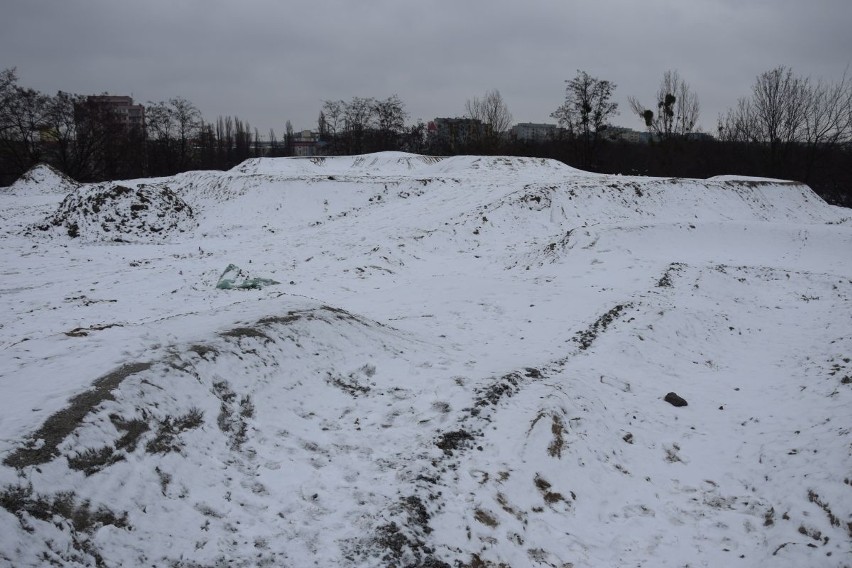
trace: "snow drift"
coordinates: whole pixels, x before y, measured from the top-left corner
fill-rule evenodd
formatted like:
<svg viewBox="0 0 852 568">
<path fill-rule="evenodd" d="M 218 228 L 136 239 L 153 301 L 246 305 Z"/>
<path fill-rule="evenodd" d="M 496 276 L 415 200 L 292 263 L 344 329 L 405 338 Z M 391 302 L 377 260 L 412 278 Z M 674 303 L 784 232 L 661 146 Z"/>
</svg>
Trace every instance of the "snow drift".
<svg viewBox="0 0 852 568">
<path fill-rule="evenodd" d="M 444 158 L 385 153 L 338 158 L 251 160 L 228 172 L 188 172 L 177 176 L 79 188 L 64 201 L 48 179 L 37 200 L 16 191 L 0 195 L 4 321 L 0 329 L 0 562 L 15 565 L 327 566 L 715 566 L 719 565 L 846 566 L 852 545 L 852 449 L 847 417 L 852 395 L 852 226 L 849 211 L 827 205 L 802 184 L 728 176 L 707 181 L 594 175 L 547 160 L 475 156 Z M 249 289 L 216 289 L 224 267 L 232 264 L 281 284 Z M 671 391 L 689 403 L 678 408 L 665 401 Z M 68 236 L 69 223 L 77 223 L 79 238 Z M 48 231 L 24 230 L 48 222 Z"/>
<path fill-rule="evenodd" d="M 46 164 L 38 164 L 30 169 L 4 191 L 16 195 L 66 194 L 77 188 L 80 185 L 51 166 Z"/>
</svg>

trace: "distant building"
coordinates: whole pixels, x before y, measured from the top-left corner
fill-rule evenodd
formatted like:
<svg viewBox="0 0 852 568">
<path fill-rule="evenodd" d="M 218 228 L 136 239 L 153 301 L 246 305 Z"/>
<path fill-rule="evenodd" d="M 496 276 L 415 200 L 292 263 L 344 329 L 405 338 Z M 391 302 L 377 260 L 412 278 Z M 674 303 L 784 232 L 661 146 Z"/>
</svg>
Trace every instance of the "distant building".
<svg viewBox="0 0 852 568">
<path fill-rule="evenodd" d="M 428 136 L 433 146 L 444 147 L 451 151 L 455 151 L 467 145 L 471 142 L 482 138 L 486 132 L 486 127 L 480 120 L 469 118 L 436 118 L 427 125 Z"/>
<path fill-rule="evenodd" d="M 646 131 L 637 131 L 626 127 L 610 126 L 603 133 L 604 138 L 611 141 L 639 144 L 649 144 L 652 140 L 657 141 L 661 140 L 660 135 Z M 701 132 L 691 132 L 683 136 L 683 139 L 699 141 L 708 141 L 716 139 L 712 135 Z"/>
<path fill-rule="evenodd" d="M 510 136 L 517 140 L 524 141 L 539 142 L 553 139 L 557 136 L 558 128 L 556 124 L 536 123 L 519 123 L 510 128 Z"/>
<path fill-rule="evenodd" d="M 716 140 L 716 138 L 711 134 L 703 132 L 692 132 L 686 135 L 687 139 L 698 141 L 706 141 L 704 142 Z"/>
<path fill-rule="evenodd" d="M 603 137 L 608 140 L 637 144 L 648 144 L 651 138 L 650 133 L 643 131 L 637 131 L 626 127 L 610 126 L 603 132 Z"/>
<path fill-rule="evenodd" d="M 145 129 L 145 109 L 144 105 L 138 104 L 134 104 L 132 97 L 126 96 L 104 95 L 87 96 L 87 104 L 91 107 L 95 107 L 104 110 L 109 110 L 113 115 L 117 123 L 129 129 L 136 128 Z"/>
<path fill-rule="evenodd" d="M 317 133 L 309 130 L 304 130 L 297 133 L 294 133 L 292 141 L 292 155 L 303 157 L 315 156 L 318 154 L 319 146 L 319 138 Z"/>
</svg>

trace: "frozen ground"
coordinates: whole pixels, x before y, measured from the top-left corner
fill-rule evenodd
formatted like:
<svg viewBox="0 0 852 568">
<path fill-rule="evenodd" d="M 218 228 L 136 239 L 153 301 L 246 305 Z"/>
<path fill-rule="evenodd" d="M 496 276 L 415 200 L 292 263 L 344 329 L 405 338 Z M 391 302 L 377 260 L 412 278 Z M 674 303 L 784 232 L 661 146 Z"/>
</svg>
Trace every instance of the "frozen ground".
<svg viewBox="0 0 852 568">
<path fill-rule="evenodd" d="M 344 158 L 251 160 L 228 172 L 192 172 L 165 178 L 80 187 L 48 170 L 38 170 L 0 193 L 0 564 L 12 566 L 505 566 L 582 567 L 851 566 L 852 558 L 852 211 L 829 206 L 802 184 L 737 177 L 691 180 L 592 175 L 548 160 L 492 157 L 431 158 L 395 152 Z M 260 289 L 217 289 L 217 282 L 230 263 L 245 275 L 280 282 Z M 689 403 L 677 408 L 662 399 L 673 390 Z"/>
</svg>

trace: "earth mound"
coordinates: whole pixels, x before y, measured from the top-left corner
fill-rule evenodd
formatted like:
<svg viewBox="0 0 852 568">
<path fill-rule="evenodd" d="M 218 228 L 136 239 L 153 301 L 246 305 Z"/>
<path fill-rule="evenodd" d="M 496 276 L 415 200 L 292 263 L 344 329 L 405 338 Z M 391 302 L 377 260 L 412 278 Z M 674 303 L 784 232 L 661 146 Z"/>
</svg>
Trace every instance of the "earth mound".
<svg viewBox="0 0 852 568">
<path fill-rule="evenodd" d="M 56 212 L 43 223 L 33 228 L 41 231 L 61 234 L 91 242 L 103 241 L 124 242 L 161 242 L 173 234 L 183 232 L 197 226 L 192 208 L 166 186 L 142 184 L 135 188 L 114 184 L 99 184 L 79 188 L 70 193 L 60 204 Z"/>
<path fill-rule="evenodd" d="M 54 168 L 46 164 L 37 164 L 27 171 L 5 191 L 17 195 L 38 195 L 67 194 L 78 188 L 79 184 Z"/>
<path fill-rule="evenodd" d="M 403 152 L 387 151 L 353 156 L 261 158 L 252 158 L 245 161 L 231 169 L 232 173 L 252 175 L 299 176 L 330 175 L 339 176 L 367 176 L 416 175 L 425 167 L 441 161 L 442 157 L 428 156 Z"/>
</svg>

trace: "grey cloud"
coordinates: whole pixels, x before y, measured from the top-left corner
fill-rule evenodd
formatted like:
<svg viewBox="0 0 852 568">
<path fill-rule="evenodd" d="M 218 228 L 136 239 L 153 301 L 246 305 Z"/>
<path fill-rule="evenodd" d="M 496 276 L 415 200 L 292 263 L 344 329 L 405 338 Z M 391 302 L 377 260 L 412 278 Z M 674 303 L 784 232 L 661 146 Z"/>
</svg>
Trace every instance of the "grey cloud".
<svg viewBox="0 0 852 568">
<path fill-rule="evenodd" d="M 152 0 L 141 2 L 35 0 L 26 2 L 6 2 L 0 20 L 0 68 L 17 66 L 22 84 L 50 93 L 57 91 L 131 93 L 143 103 L 182 95 L 197 104 L 207 119 L 234 113 L 265 132 L 270 128 L 280 131 L 288 118 L 298 128 L 313 128 L 323 99 L 400 95 L 413 119 L 462 114 L 465 100 L 495 87 L 501 91 L 517 121 L 545 121 L 563 98 L 564 81 L 580 69 L 615 82 L 622 111 L 616 122 L 637 127 L 638 121 L 626 113 L 626 97 L 651 98 L 665 69 L 677 69 L 701 97 L 703 127 L 712 131 L 717 115 L 747 94 L 756 74 L 784 63 L 800 74 L 837 79 L 850 63 L 852 4 L 846 0 L 749 0 L 645 0 L 538 0 L 531 2 L 500 0 L 436 1 L 382 0 L 367 2 L 332 0 L 310 2 L 194 0 Z"/>
</svg>

